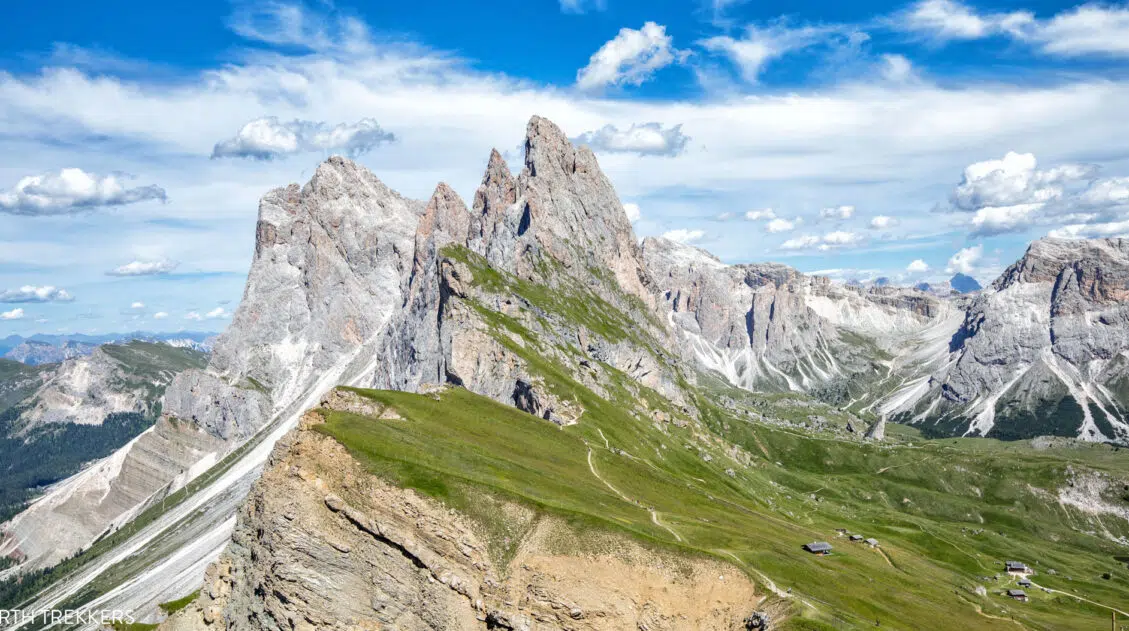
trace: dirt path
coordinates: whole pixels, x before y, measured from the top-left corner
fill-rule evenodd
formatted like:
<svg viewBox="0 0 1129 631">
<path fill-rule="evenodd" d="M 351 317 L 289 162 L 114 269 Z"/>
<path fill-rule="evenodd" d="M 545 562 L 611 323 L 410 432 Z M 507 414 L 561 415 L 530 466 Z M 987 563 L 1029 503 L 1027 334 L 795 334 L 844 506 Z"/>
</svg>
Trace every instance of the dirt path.
<svg viewBox="0 0 1129 631">
<path fill-rule="evenodd" d="M 682 537 L 670 527 L 661 522 L 658 516 L 659 513 L 653 509 L 649 509 L 650 515 L 652 520 L 655 524 L 671 533 L 675 537 L 678 542 L 683 542 Z"/>
<path fill-rule="evenodd" d="M 600 428 L 597 428 L 598 433 L 605 443 L 605 447 L 610 450 L 610 444 L 608 440 Z"/>
<path fill-rule="evenodd" d="M 602 477 L 598 472 L 594 465 L 592 458 L 592 449 L 588 445 L 587 459 L 588 465 L 592 474 L 606 486 L 622 499 L 627 502 L 637 506 L 641 506 L 640 502 L 629 497 Z M 684 542 L 683 538 L 673 529 L 669 526 L 661 522 L 657 511 L 652 508 L 648 508 L 652 522 L 656 525 L 666 530 L 679 542 Z"/>
<path fill-rule="evenodd" d="M 1100 607 L 1116 612 L 1124 616 L 1129 617 L 1129 613 L 1113 607 L 1106 605 L 1063 591 L 1050 588 L 1046 588 L 1032 582 L 1032 586 L 1039 589 L 1042 589 L 1051 593 L 1055 593 L 1067 596 Z"/>
<path fill-rule="evenodd" d="M 885 560 L 890 567 L 896 568 L 887 554 L 881 547 L 874 547 L 881 555 Z"/>
</svg>

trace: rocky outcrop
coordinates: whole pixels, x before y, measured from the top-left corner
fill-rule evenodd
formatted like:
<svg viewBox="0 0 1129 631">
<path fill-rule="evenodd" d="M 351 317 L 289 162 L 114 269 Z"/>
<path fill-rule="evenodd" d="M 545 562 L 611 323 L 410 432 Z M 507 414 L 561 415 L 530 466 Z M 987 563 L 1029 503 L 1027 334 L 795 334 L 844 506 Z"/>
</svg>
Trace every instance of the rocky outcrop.
<svg viewBox="0 0 1129 631">
<path fill-rule="evenodd" d="M 415 229 L 424 206 L 390 190 L 366 169 L 336 156 L 321 164 L 306 187 L 294 185 L 269 192 L 260 203 L 254 257 L 243 299 L 227 331 L 216 340 L 208 368 L 180 373 L 164 395 L 164 413 L 170 421 L 186 420 L 203 435 L 207 448 L 182 451 L 183 458 L 152 459 L 146 447 L 152 439 L 143 437 L 111 457 L 120 463 L 100 476 L 74 476 L 54 489 L 56 501 L 38 502 L 4 528 L 28 559 L 31 568 L 68 556 L 106 530 L 187 483 L 270 424 L 293 424 L 301 413 L 333 386 L 356 379 L 383 361 L 376 351 L 390 317 L 403 305 L 413 258 Z M 82 514 L 82 527 L 53 528 L 47 524 L 63 524 Z M 258 462 L 243 462 L 239 469 L 252 476 Z M 220 481 L 238 488 L 245 482 L 234 477 Z"/>
<path fill-rule="evenodd" d="M 928 384 L 886 410 L 924 422 L 955 413 L 965 422 L 947 430 L 957 433 L 1015 438 L 1046 434 L 1077 436 L 1086 440 L 1129 441 L 1129 426 L 1121 411 L 1129 401 L 1123 388 L 1129 360 L 1129 241 L 1121 239 L 1081 240 L 1045 239 L 1033 243 L 1022 258 L 1002 273 L 989 290 L 976 297 L 967 307 L 962 325 L 950 342 L 951 364 L 931 376 Z"/>
<path fill-rule="evenodd" d="M 10 430 L 22 435 L 39 426 L 50 423 L 101 424 L 108 415 L 115 413 L 134 413 L 153 417 L 160 408 L 160 399 L 166 388 L 182 370 L 205 364 L 205 356 L 195 351 L 138 342 L 122 345 L 106 345 L 97 348 L 88 355 L 73 358 L 38 374 L 43 383 L 22 401 L 14 402 L 22 411 Z"/>
<path fill-rule="evenodd" d="M 335 441 L 311 430 L 321 419 L 311 412 L 300 427 L 280 442 L 241 512 L 230 547 L 208 571 L 204 588 L 196 602 L 161 625 L 166 630 L 313 629 L 341 625 L 353 628 L 393 628 L 407 631 L 445 629 L 544 629 L 609 630 L 644 628 L 656 631 L 682 629 L 742 629 L 751 604 L 758 601 L 754 586 L 735 568 L 702 558 L 676 557 L 644 548 L 622 536 L 607 535 L 599 553 L 564 553 L 554 541 L 574 535 L 569 526 L 552 518 L 536 518 L 529 508 L 487 497 L 483 498 L 521 541 L 510 542 L 516 556 L 506 560 L 493 553 L 484 525 L 423 496 L 390 485 L 372 476 Z M 355 405 L 339 399 L 334 405 Z"/>
<path fill-rule="evenodd" d="M 643 243 L 644 259 L 681 340 L 698 363 L 725 376 L 732 384 L 749 389 L 808 390 L 872 370 L 877 348 L 897 349 L 900 341 L 920 334 L 934 325 L 947 310 L 939 299 L 918 291 L 892 287 L 856 288 L 834 284 L 825 277 L 807 276 L 787 266 L 772 264 L 726 265 L 705 251 L 659 238 L 648 238 Z"/>
</svg>

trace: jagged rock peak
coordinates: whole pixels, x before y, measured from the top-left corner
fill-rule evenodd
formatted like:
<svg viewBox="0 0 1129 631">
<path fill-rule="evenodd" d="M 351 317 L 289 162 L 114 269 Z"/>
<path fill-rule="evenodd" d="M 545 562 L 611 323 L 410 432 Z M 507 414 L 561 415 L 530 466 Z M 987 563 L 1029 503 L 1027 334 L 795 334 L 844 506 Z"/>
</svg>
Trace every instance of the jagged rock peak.
<svg viewBox="0 0 1129 631">
<path fill-rule="evenodd" d="M 1031 243 L 1022 257 L 1006 269 L 993 284 L 993 288 L 999 290 L 1016 283 L 1054 282 L 1063 269 L 1069 266 L 1104 268 L 1129 268 L 1129 239 L 1115 238 L 1091 239 L 1068 239 L 1047 237 Z"/>
<path fill-rule="evenodd" d="M 560 128 L 546 119 L 534 115 L 527 126 L 525 167 L 517 182 L 518 201 L 517 236 L 543 254 L 547 254 L 575 274 L 590 278 L 594 269 L 609 270 L 624 293 L 639 297 L 648 305 L 654 304 L 650 278 L 642 264 L 642 253 L 622 205 L 611 183 L 601 171 L 594 154 L 586 147 L 575 148 Z"/>
</svg>

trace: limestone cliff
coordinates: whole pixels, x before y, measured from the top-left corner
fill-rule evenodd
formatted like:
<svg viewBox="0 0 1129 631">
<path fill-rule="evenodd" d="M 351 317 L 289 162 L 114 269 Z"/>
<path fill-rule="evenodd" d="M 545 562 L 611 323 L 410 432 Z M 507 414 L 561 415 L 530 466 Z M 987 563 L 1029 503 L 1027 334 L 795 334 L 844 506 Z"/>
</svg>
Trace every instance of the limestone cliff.
<svg viewBox="0 0 1129 631">
<path fill-rule="evenodd" d="M 314 431 L 321 417 L 312 412 L 279 445 L 241 512 L 230 547 L 208 571 L 203 591 L 195 603 L 162 624 L 169 631 L 239 629 L 394 628 L 406 631 L 444 629 L 546 629 L 611 630 L 745 629 L 744 620 L 761 600 L 752 583 L 737 569 L 717 561 L 688 558 L 645 548 L 620 535 L 601 535 L 587 547 L 601 552 L 563 551 L 553 542 L 571 534 L 571 527 L 557 519 L 540 517 L 521 505 L 493 499 L 496 513 L 522 534 L 511 559 L 494 556 L 482 524 L 424 496 L 392 486 L 369 474 L 339 443 Z M 357 403 L 334 396 L 327 404 L 340 407 Z M 394 410 L 382 413 L 394 420 Z"/>
</svg>

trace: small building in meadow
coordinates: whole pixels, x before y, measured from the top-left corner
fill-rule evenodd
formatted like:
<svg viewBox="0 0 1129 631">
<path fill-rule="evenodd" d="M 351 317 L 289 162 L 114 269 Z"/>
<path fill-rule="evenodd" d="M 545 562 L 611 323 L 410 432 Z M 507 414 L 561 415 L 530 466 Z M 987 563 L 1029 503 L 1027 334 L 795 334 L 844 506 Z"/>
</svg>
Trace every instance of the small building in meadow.
<svg viewBox="0 0 1129 631">
<path fill-rule="evenodd" d="M 824 556 L 831 553 L 832 547 L 828 542 L 814 542 L 803 545 L 803 549 L 813 554 Z"/>
<path fill-rule="evenodd" d="M 1017 589 L 1012 589 L 1007 591 L 1008 597 L 1021 602 L 1027 602 L 1027 595 L 1025 591 Z"/>
<path fill-rule="evenodd" d="M 858 542 L 863 540 L 865 538 L 861 535 L 857 534 L 853 534 L 851 535 L 850 536 L 850 541 L 854 542 Z"/>
<path fill-rule="evenodd" d="M 872 538 L 868 538 L 865 540 L 865 544 L 866 543 L 872 547 L 876 547 L 880 544 L 879 543 L 876 539 Z"/>
<path fill-rule="evenodd" d="M 1027 575 L 1034 572 L 1022 562 L 1014 561 L 1007 561 L 1005 564 L 1006 571 L 1010 574 L 1021 575 Z"/>
</svg>

